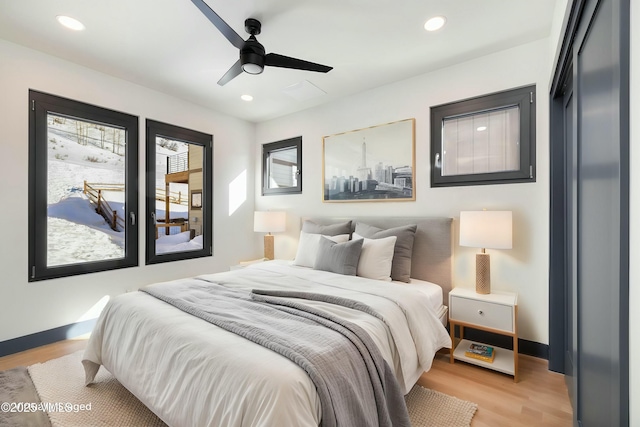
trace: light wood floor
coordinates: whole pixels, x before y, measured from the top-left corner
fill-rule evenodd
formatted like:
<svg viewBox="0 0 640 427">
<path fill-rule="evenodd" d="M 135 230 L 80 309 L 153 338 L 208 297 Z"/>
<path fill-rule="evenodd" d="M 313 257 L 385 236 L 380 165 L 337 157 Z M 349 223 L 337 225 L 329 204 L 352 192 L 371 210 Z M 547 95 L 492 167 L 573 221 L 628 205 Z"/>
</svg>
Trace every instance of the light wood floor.
<svg viewBox="0 0 640 427">
<path fill-rule="evenodd" d="M 7 356 L 0 358 L 0 371 L 14 368 L 20 366 L 28 366 L 37 363 L 41 363 L 73 353 L 86 347 L 87 334 L 78 338 L 58 342 Z"/>
<path fill-rule="evenodd" d="M 548 371 L 546 360 L 520 355 L 519 364 L 520 381 L 514 384 L 512 377 L 460 362 L 450 365 L 448 352 L 436 355 L 432 369 L 428 372 L 423 374 L 418 383 L 423 386 L 446 394 L 477 403 L 478 408 L 471 427 L 564 426 L 572 426 L 572 411 L 563 377 L 562 375 Z M 0 358 L 0 370 L 41 363 L 85 348 L 87 336 L 78 339 L 67 340 Z"/>
<path fill-rule="evenodd" d="M 524 355 L 519 355 L 519 382 L 514 384 L 513 377 L 490 370 L 461 362 L 450 363 L 448 350 L 446 353 L 440 352 L 436 356 L 431 370 L 423 374 L 417 383 L 423 386 L 465 400 L 471 401 L 478 404 L 478 409 L 473 419 L 472 427 L 501 427 L 538 426 L 568 427 L 572 426 L 572 409 L 563 375 L 549 371 L 547 360 Z"/>
</svg>

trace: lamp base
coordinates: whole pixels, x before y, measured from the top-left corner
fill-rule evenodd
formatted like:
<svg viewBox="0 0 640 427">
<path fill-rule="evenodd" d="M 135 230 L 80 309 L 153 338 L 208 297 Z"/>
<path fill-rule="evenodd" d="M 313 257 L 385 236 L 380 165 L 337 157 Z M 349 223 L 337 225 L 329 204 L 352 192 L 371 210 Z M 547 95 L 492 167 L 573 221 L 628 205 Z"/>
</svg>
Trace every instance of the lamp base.
<svg viewBox="0 0 640 427">
<path fill-rule="evenodd" d="M 489 254 L 485 253 L 477 253 L 476 256 L 476 293 L 481 294 L 490 294 L 490 258 Z"/>
<path fill-rule="evenodd" d="M 274 236 L 270 234 L 268 234 L 264 236 L 264 257 L 270 260 L 274 260 Z"/>
</svg>

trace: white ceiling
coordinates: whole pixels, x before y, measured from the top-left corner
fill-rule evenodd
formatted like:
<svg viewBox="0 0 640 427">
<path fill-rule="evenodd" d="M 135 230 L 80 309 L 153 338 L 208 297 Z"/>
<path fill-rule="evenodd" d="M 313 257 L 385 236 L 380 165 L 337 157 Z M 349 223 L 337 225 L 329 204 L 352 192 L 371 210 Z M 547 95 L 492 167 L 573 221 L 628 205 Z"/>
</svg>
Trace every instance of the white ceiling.
<svg viewBox="0 0 640 427">
<path fill-rule="evenodd" d="M 244 30 L 244 18 L 252 17 L 262 21 L 262 33 L 257 37 L 267 51 L 332 66 L 333 70 L 326 74 L 270 67 L 260 75 L 241 74 L 225 86 L 218 86 L 217 81 L 238 58 L 238 52 L 189 0 L 0 0 L 0 38 L 48 53 L 103 72 L 249 121 L 260 122 L 334 100 L 338 98 L 549 36 L 556 0 L 205 0 L 244 40 L 248 35 Z M 282 89 L 305 80 L 325 91 L 326 95 L 300 101 L 284 93 Z M 83 22 L 87 30 L 74 32 L 64 28 L 55 20 L 56 15 L 69 15 Z M 423 29 L 424 21 L 435 15 L 446 15 L 447 23 L 443 29 L 430 33 Z M 251 94 L 255 99 L 249 103 L 239 99 L 242 94 Z"/>
</svg>

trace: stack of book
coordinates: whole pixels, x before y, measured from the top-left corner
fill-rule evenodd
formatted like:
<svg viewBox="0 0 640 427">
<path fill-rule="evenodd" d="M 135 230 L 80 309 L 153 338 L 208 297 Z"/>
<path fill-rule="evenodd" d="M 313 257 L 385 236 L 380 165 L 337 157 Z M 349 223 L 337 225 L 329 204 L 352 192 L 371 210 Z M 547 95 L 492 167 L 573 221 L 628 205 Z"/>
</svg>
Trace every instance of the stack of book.
<svg viewBox="0 0 640 427">
<path fill-rule="evenodd" d="M 465 352 L 465 356 L 477 359 L 482 360 L 489 363 L 493 363 L 495 356 L 495 352 L 494 348 L 486 345 L 481 344 L 471 343 L 468 350 Z"/>
</svg>

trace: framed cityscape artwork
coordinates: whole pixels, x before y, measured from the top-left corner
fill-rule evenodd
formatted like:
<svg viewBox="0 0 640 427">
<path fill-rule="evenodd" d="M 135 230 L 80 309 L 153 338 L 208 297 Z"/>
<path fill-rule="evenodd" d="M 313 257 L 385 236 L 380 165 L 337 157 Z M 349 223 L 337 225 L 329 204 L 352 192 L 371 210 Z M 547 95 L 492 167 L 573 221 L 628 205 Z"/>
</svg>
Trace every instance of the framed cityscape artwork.
<svg viewBox="0 0 640 427">
<path fill-rule="evenodd" d="M 413 118 L 323 137 L 323 202 L 385 201 L 415 201 L 415 120 Z"/>
</svg>

